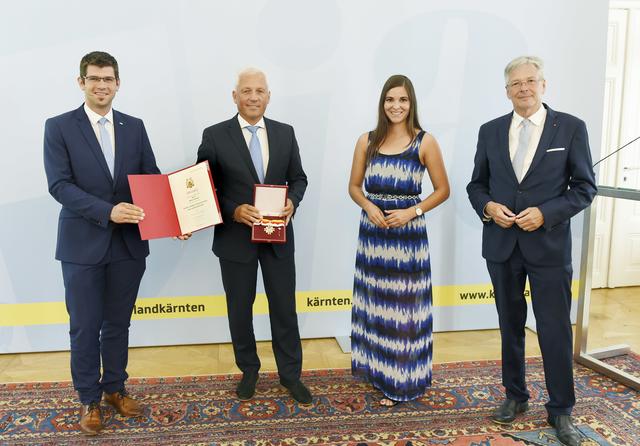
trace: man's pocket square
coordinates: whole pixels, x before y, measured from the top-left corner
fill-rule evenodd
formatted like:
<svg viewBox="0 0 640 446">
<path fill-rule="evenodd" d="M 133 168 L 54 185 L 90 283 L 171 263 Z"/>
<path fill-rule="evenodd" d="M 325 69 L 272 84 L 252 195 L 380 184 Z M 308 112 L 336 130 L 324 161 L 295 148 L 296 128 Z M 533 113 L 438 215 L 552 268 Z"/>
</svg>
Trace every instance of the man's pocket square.
<svg viewBox="0 0 640 446">
<path fill-rule="evenodd" d="M 547 152 L 563 151 L 566 149 L 563 147 L 560 147 L 556 148 L 550 148 L 545 151 Z"/>
</svg>

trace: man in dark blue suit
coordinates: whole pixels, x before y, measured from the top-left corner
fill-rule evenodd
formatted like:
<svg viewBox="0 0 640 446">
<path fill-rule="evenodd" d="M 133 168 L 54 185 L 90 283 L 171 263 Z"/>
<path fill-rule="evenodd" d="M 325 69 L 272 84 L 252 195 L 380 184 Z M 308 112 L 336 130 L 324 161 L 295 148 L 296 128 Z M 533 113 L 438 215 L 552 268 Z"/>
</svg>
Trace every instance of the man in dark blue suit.
<svg viewBox="0 0 640 446">
<path fill-rule="evenodd" d="M 575 402 L 572 361 L 572 332 L 570 319 L 572 274 L 570 218 L 588 206 L 596 194 L 596 186 L 585 123 L 576 117 L 555 111 L 541 101 L 546 87 L 542 60 L 536 57 L 520 57 L 510 62 L 505 69 L 506 92 L 514 107 L 513 112 L 484 124 L 479 131 L 474 170 L 467 191 L 472 205 L 483 222 L 482 254 L 485 259 L 494 289 L 502 342 L 502 374 L 507 398 L 491 417 L 498 424 L 510 424 L 518 414 L 527 410 L 529 394 L 525 382 L 525 328 L 527 305 L 524 297 L 525 281 L 529 280 L 540 348 L 542 353 L 549 400 L 546 405 L 549 424 L 555 427 L 559 440 L 566 445 L 579 445 L 582 438 L 569 417 Z"/>
<path fill-rule="evenodd" d="M 214 176 L 224 224 L 216 226 L 212 250 L 219 259 L 226 297 L 229 323 L 236 364 L 244 374 L 236 389 L 238 399 L 247 400 L 253 397 L 260 367 L 253 327 L 253 304 L 255 300 L 258 264 L 260 265 L 268 301 L 273 349 L 281 384 L 287 388 L 294 399 L 303 404 L 312 403 L 312 395 L 300 380 L 302 365 L 302 351 L 296 311 L 295 290 L 294 235 L 290 220 L 302 199 L 307 186 L 307 177 L 302 167 L 299 150 L 293 127 L 263 117 L 270 98 L 266 77 L 260 70 L 248 69 L 240 73 L 232 96 L 239 112 L 234 117 L 205 129 L 198 152 L 198 162 L 208 160 Z M 286 216 L 286 244 L 251 243 L 251 228 L 261 217 L 259 210 L 252 205 L 255 184 L 288 185 L 288 199 L 283 211 Z"/>
<path fill-rule="evenodd" d="M 102 398 L 124 416 L 138 416 L 142 413 L 139 403 L 128 394 L 125 388 L 130 319 L 149 251 L 147 242 L 141 240 L 137 225 L 144 217 L 143 209 L 133 206 L 127 178 L 129 174 L 159 174 L 143 121 L 113 110 L 111 105 L 120 84 L 117 61 L 105 52 L 91 52 L 81 59 L 78 83 L 85 96 L 85 103 L 77 109 L 49 119 L 45 122 L 44 161 L 50 194 L 62 205 L 59 217 L 56 259 L 61 261 L 65 292 L 65 300 L 70 319 L 71 370 L 73 382 L 81 403 L 80 429 L 86 434 L 95 435 L 103 428 L 99 403 Z"/>
</svg>

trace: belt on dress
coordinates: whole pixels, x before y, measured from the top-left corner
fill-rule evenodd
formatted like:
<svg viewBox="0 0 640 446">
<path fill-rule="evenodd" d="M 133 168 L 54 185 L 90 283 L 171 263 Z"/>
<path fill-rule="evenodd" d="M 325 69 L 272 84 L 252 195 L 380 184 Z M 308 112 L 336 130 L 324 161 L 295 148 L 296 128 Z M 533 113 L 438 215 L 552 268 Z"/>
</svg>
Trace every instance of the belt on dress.
<svg viewBox="0 0 640 446">
<path fill-rule="evenodd" d="M 387 200 L 404 200 L 419 199 L 419 194 L 411 195 L 403 195 L 389 194 L 373 193 L 366 196 L 370 199 Z"/>
</svg>

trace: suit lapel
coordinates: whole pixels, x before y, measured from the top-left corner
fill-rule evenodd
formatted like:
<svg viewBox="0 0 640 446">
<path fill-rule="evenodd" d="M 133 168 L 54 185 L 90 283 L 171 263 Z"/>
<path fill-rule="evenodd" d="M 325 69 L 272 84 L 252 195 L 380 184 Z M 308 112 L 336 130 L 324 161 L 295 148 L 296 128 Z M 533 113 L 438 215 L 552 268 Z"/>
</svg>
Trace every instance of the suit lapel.
<svg viewBox="0 0 640 446">
<path fill-rule="evenodd" d="M 245 140 L 239 123 L 237 117 L 235 117 L 228 121 L 228 129 L 230 137 L 237 149 L 243 161 L 251 174 L 252 177 L 256 183 L 260 183 L 256 170 L 250 155 L 249 149 Z"/>
<path fill-rule="evenodd" d="M 270 173 L 273 169 L 270 168 L 276 160 L 277 154 L 275 147 L 277 146 L 276 142 L 277 138 L 276 129 L 271 120 L 264 118 L 265 125 L 267 133 L 268 146 L 269 156 L 267 167 L 265 174 L 265 184 L 271 184 L 267 180 Z"/>
<path fill-rule="evenodd" d="M 546 150 L 549 146 L 558 129 L 557 114 L 551 109 L 545 105 L 547 109 L 547 114 L 542 134 L 537 148 L 529 168 L 521 182 L 523 182 L 529 177 L 531 173 L 541 161 L 546 154 Z"/>
<path fill-rule="evenodd" d="M 104 154 L 87 115 L 84 110 L 84 106 L 82 106 L 76 110 L 76 117 L 82 134 L 87 142 L 88 146 L 93 153 L 98 163 L 109 180 L 113 182 L 113 180 L 105 159 Z"/>
<path fill-rule="evenodd" d="M 122 169 L 123 162 L 126 158 L 126 154 L 125 152 L 128 145 L 124 141 L 126 140 L 125 135 L 128 130 L 126 126 L 127 123 L 122 114 L 114 110 L 113 112 L 114 140 L 115 155 L 114 164 L 114 185 Z"/>
<path fill-rule="evenodd" d="M 513 115 L 513 113 L 504 116 L 502 121 L 498 127 L 498 148 L 500 152 L 500 156 L 504 162 L 506 171 L 510 173 L 514 182 L 518 183 L 517 177 L 515 174 L 511 160 L 509 148 L 509 132 Z"/>
</svg>

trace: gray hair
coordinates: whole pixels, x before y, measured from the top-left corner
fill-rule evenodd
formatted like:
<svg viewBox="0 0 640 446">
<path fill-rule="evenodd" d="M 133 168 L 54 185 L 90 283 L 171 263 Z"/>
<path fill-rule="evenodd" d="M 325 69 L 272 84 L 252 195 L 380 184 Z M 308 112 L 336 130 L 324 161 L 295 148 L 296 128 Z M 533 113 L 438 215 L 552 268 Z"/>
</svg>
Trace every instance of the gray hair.
<svg viewBox="0 0 640 446">
<path fill-rule="evenodd" d="M 505 84 L 509 83 L 508 82 L 510 73 L 517 68 L 523 65 L 529 64 L 534 66 L 537 70 L 539 75 L 539 79 L 542 80 L 544 79 L 544 75 L 543 71 L 544 67 L 544 63 L 542 59 L 538 57 L 534 56 L 521 56 L 514 59 L 508 63 L 504 70 Z"/>
<path fill-rule="evenodd" d="M 236 81 L 234 89 L 236 91 L 242 77 L 252 75 L 260 75 L 264 77 L 267 88 L 268 89 L 267 77 L 263 71 L 257 68 L 252 67 L 248 67 L 241 70 L 237 73 Z"/>
</svg>

